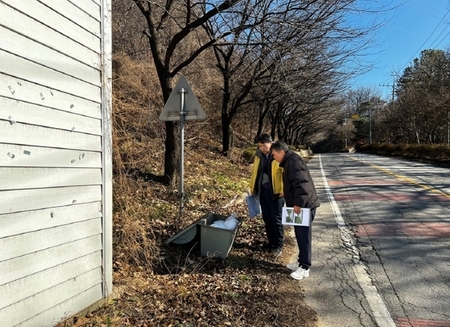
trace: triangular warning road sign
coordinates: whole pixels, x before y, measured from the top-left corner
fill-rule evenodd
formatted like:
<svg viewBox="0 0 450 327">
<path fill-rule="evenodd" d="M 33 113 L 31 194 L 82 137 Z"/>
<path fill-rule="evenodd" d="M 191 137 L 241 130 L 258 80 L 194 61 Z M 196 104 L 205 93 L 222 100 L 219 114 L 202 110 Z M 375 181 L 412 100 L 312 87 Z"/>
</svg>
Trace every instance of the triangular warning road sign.
<svg viewBox="0 0 450 327">
<path fill-rule="evenodd" d="M 184 104 L 185 120 L 202 120 L 206 119 L 206 115 L 199 102 L 197 98 L 194 94 L 185 77 L 181 75 L 178 81 L 164 107 L 159 117 L 159 120 L 164 121 L 180 121 L 181 116 L 180 112 L 182 111 L 181 104 L 182 93 L 181 90 L 184 89 Z"/>
</svg>

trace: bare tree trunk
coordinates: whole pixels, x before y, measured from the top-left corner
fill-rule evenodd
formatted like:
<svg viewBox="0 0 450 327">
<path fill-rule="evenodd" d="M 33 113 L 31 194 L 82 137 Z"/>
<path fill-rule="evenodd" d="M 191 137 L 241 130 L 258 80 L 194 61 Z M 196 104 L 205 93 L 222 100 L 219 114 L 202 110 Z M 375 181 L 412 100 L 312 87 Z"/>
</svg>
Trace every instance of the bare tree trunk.
<svg viewBox="0 0 450 327">
<path fill-rule="evenodd" d="M 176 125 L 174 122 L 168 121 L 164 123 L 166 128 L 165 151 L 164 174 L 164 183 L 172 188 L 176 188 L 176 177 L 179 170 L 179 152 L 176 150 L 179 148 L 177 134 L 178 136 Z M 163 95 L 164 103 L 166 103 L 172 91 L 171 85 L 172 79 L 166 67 L 161 64 L 156 66 L 157 71 Z"/>
<path fill-rule="evenodd" d="M 258 124 L 257 131 L 254 141 L 256 142 L 257 138 L 263 131 L 264 122 L 270 108 L 270 103 L 266 102 L 268 101 L 263 101 L 259 108 Z M 272 126 L 270 135 L 274 138 L 275 132 L 275 130 L 273 126 Z"/>
<path fill-rule="evenodd" d="M 165 150 L 164 177 L 164 183 L 168 185 L 172 188 L 176 188 L 176 175 L 179 170 L 178 167 L 179 161 L 177 137 L 176 126 L 173 122 L 165 122 L 166 129 Z"/>
<path fill-rule="evenodd" d="M 254 139 L 254 143 L 257 143 L 257 139 L 260 134 L 262 133 L 264 121 L 265 116 L 263 112 L 263 109 L 260 109 L 260 113 L 258 119 L 257 125 L 257 129 L 256 134 Z"/>
<path fill-rule="evenodd" d="M 233 147 L 233 130 L 231 126 L 231 120 L 226 112 L 222 112 L 222 131 L 223 135 L 222 140 L 223 154 L 229 157 L 229 153 Z"/>
</svg>

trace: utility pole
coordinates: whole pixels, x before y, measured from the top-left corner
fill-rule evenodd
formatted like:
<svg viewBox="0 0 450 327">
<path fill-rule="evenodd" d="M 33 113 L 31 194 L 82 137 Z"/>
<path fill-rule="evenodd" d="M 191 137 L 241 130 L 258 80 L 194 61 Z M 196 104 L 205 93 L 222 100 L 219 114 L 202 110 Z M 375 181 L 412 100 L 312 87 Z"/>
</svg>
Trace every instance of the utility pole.
<svg viewBox="0 0 450 327">
<path fill-rule="evenodd" d="M 349 148 L 348 147 L 348 134 L 347 130 L 348 130 L 347 124 L 348 114 L 348 110 L 346 109 L 344 121 L 343 125 L 345 128 L 345 149 Z"/>
<path fill-rule="evenodd" d="M 372 105 L 370 102 L 369 109 L 369 144 L 372 144 Z"/>
<path fill-rule="evenodd" d="M 394 79 L 393 84 L 379 84 L 379 86 L 383 86 L 392 87 L 392 101 L 391 99 L 392 103 L 394 101 L 395 93 L 395 81 Z"/>
</svg>

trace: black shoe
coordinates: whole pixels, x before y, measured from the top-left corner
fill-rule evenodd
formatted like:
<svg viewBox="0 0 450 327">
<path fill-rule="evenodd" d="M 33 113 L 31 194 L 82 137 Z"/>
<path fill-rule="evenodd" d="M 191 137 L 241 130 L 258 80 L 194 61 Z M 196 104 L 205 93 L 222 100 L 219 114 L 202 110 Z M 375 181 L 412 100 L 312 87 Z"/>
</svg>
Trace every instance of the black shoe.
<svg viewBox="0 0 450 327">
<path fill-rule="evenodd" d="M 275 257 L 277 257 L 281 255 L 282 253 L 282 248 L 275 248 L 271 250 L 271 254 Z"/>
</svg>

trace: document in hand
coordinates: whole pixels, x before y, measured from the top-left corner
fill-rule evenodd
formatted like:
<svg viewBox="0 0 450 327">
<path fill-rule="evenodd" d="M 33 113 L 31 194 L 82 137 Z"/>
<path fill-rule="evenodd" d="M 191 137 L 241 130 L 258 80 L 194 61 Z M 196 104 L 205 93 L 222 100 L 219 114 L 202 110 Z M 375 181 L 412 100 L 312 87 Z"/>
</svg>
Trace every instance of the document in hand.
<svg viewBox="0 0 450 327">
<path fill-rule="evenodd" d="M 259 200 L 256 196 L 250 195 L 246 197 L 247 207 L 248 207 L 249 217 L 252 218 L 260 214 L 261 214 L 261 209 Z"/>
<path fill-rule="evenodd" d="M 310 226 L 310 209 L 308 208 L 302 208 L 299 214 L 298 215 L 294 213 L 293 207 L 283 207 L 282 214 L 282 223 L 283 225 L 304 226 Z"/>
</svg>

